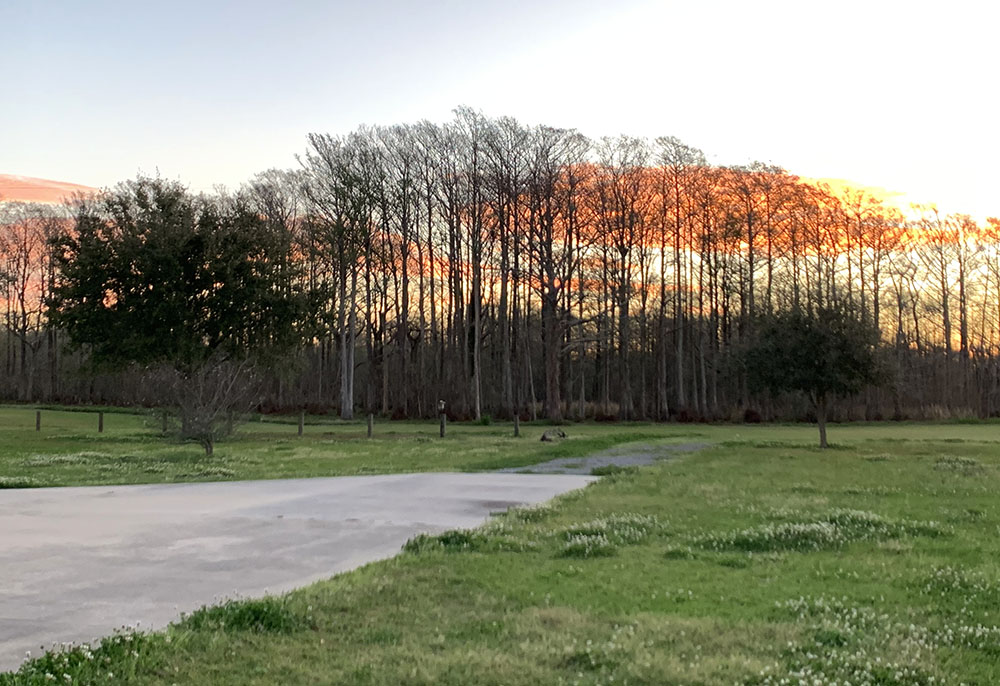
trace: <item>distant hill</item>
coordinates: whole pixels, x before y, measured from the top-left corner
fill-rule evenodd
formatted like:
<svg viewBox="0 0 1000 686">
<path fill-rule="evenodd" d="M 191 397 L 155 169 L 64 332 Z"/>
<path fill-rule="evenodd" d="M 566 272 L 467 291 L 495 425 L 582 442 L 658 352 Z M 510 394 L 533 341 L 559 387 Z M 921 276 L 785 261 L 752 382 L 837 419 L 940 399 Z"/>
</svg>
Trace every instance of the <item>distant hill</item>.
<svg viewBox="0 0 1000 686">
<path fill-rule="evenodd" d="M 58 204 L 78 193 L 90 194 L 98 189 L 82 185 L 65 182 L 15 175 L 0 174 L 0 201 L 14 201 Z"/>
</svg>

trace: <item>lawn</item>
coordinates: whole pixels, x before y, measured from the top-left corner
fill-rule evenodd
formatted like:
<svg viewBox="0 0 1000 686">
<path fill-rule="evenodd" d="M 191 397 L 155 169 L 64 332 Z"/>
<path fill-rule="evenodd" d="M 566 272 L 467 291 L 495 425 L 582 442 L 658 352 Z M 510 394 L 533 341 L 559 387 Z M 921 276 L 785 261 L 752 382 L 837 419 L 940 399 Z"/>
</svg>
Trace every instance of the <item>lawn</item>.
<svg viewBox="0 0 1000 686">
<path fill-rule="evenodd" d="M 386 437 L 368 442 L 359 433 L 360 425 L 315 425 L 315 437 L 296 438 L 294 425 L 257 427 L 240 441 L 219 447 L 218 461 L 243 453 L 260 461 L 239 466 L 240 474 L 270 476 L 310 473 L 357 473 L 361 466 L 422 469 L 473 469 L 599 450 L 612 441 L 704 442 L 712 447 L 659 465 L 612 474 L 547 506 L 500 515 L 480 530 L 413 539 L 401 555 L 276 598 L 232 602 L 197 612 L 160 633 L 117 636 L 98 646 L 42 656 L 15 674 L 0 675 L 0 686 L 54 683 L 209 684 L 441 684 L 751 684 L 868 685 L 994 684 L 1000 682 L 1000 514 L 1000 425 L 982 424 L 830 426 L 831 450 L 814 449 L 815 429 L 807 426 L 568 426 L 571 439 L 554 448 L 536 441 L 543 427 L 529 427 L 518 444 L 503 426 L 459 427 L 442 443 L 431 424 L 386 425 Z M 16 428 L 18 449 L 5 442 L 0 462 L 7 474 L 24 475 L 24 455 L 98 452 L 168 461 L 168 455 L 197 455 L 196 447 L 162 445 L 135 419 L 91 444 L 85 421 L 59 438 L 33 437 Z M 38 478 L 71 481 L 77 465 L 57 464 Z"/>
<path fill-rule="evenodd" d="M 236 480 L 440 471 L 478 471 L 525 466 L 549 459 L 593 453 L 627 441 L 702 442 L 708 434 L 702 427 L 690 425 L 580 425 L 569 428 L 569 440 L 557 444 L 538 441 L 548 424 L 523 424 L 520 438 L 514 438 L 512 424 L 448 424 L 445 440 L 440 438 L 438 422 L 376 422 L 372 439 L 367 439 L 365 421 L 346 422 L 326 417 L 307 417 L 302 437 L 298 436 L 298 417 L 257 417 L 241 426 L 235 438 L 218 444 L 210 457 L 195 443 L 177 443 L 161 436 L 157 416 L 117 411 L 105 411 L 104 432 L 99 434 L 97 410 L 42 409 L 41 431 L 35 431 L 35 407 L 0 407 L 0 487 L 64 486 Z"/>
</svg>

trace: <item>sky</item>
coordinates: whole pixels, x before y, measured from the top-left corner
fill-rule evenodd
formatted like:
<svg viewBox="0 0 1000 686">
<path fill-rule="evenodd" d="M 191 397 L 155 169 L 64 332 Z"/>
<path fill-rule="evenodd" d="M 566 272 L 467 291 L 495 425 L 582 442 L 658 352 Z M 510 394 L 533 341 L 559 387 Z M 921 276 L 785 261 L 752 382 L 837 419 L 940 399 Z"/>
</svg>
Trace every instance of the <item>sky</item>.
<svg viewBox="0 0 1000 686">
<path fill-rule="evenodd" d="M 456 105 L 468 105 L 492 116 L 511 115 L 527 123 L 575 128 L 588 135 L 675 136 L 703 150 L 716 164 L 773 163 L 810 178 L 836 178 L 908 194 L 903 197 L 980 217 L 1000 215 L 1000 142 L 997 85 L 1000 63 L 993 33 L 1000 19 L 1000 5 L 986 0 L 841 2 L 585 0 L 368 0 L 361 2 L 306 0 L 174 0 L 0 0 L 0 171 L 101 187 L 144 173 L 179 179 L 196 190 L 238 185 L 260 170 L 296 166 L 309 132 L 345 133 L 360 125 L 449 120 Z"/>
</svg>

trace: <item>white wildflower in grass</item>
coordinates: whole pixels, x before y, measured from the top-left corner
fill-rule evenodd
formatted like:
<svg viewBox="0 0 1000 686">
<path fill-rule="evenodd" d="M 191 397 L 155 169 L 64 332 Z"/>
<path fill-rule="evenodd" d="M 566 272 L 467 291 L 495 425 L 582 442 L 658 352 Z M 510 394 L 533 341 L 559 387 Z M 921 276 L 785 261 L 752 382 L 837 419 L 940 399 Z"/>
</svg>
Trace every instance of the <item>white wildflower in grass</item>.
<svg viewBox="0 0 1000 686">
<path fill-rule="evenodd" d="M 984 471 L 983 465 L 975 459 L 961 456 L 943 455 L 935 461 L 934 468 L 940 471 L 946 471 L 955 472 L 962 475 L 969 476 L 978 474 Z"/>
<path fill-rule="evenodd" d="M 798 597 L 777 603 L 778 612 L 789 613 L 795 621 L 809 627 L 811 639 L 799 644 L 789 643 L 782 665 L 773 665 L 746 683 L 761 686 L 777 686 L 781 684 L 851 684 L 855 686 L 930 686 L 943 683 L 940 675 L 934 673 L 934 655 L 944 648 L 961 648 L 982 651 L 988 655 L 1000 654 L 1000 626 L 958 621 L 935 627 L 924 626 L 911 620 L 902 621 L 875 609 L 876 600 L 872 599 L 861 605 L 855 605 L 845 597 Z M 965 587 L 981 584 L 980 577 L 971 583 L 962 572 L 949 568 L 937 569 L 930 583 L 932 587 Z M 893 659 L 887 659 L 878 653 L 889 644 L 895 649 Z"/>
<path fill-rule="evenodd" d="M 785 550 L 802 551 L 813 551 L 839 548 L 852 541 L 893 539 L 909 536 L 939 536 L 945 532 L 936 522 L 893 521 L 871 512 L 858 510 L 838 509 L 823 517 L 803 522 L 770 523 L 722 534 L 706 534 L 694 542 L 700 547 L 716 551 L 768 552 Z"/>
<path fill-rule="evenodd" d="M 655 517 L 633 513 L 615 513 L 598 519 L 565 527 L 559 534 L 563 541 L 560 554 L 565 557 L 592 557 L 613 555 L 619 546 L 633 545 L 642 542 L 658 528 L 659 524 Z"/>
<path fill-rule="evenodd" d="M 0 675 L 0 684 L 9 684 L 13 686 L 27 686 L 43 683 L 65 683 L 102 684 L 114 678 L 114 671 L 134 672 L 137 666 L 153 647 L 163 642 L 163 634 L 144 634 L 119 632 L 101 640 L 81 644 L 65 643 L 42 650 L 41 654 L 33 658 L 27 653 L 25 661 L 15 673 Z"/>
<path fill-rule="evenodd" d="M 572 534 L 567 537 L 561 550 L 561 555 L 565 557 L 575 557 L 582 558 L 601 557 L 613 555 L 617 549 L 615 545 L 609 541 L 606 535 L 598 533 L 599 534 Z"/>
<path fill-rule="evenodd" d="M 510 519 L 527 523 L 533 523 L 541 521 L 554 513 L 555 509 L 550 505 L 542 504 L 540 505 L 516 507 L 507 511 L 506 516 Z"/>
<path fill-rule="evenodd" d="M 948 596 L 958 596 L 968 604 L 979 602 L 995 605 L 1000 601 L 1000 583 L 989 579 L 984 574 L 975 571 L 959 569 L 951 566 L 935 568 L 927 578 L 920 592 L 926 595 L 943 597 Z"/>
<path fill-rule="evenodd" d="M 584 523 L 574 524 L 565 528 L 562 533 L 564 538 L 576 535 L 604 535 L 612 542 L 621 545 L 625 545 L 639 543 L 656 530 L 659 524 L 655 517 L 633 513 L 615 513 L 610 515 Z"/>
</svg>

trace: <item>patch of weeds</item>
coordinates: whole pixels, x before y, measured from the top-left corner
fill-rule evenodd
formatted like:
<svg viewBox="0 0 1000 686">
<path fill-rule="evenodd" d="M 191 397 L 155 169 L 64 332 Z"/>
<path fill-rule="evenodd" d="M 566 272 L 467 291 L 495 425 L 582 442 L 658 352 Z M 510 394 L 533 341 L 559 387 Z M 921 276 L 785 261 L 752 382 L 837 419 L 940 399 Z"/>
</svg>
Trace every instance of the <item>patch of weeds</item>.
<svg viewBox="0 0 1000 686">
<path fill-rule="evenodd" d="M 635 625 L 617 625 L 606 641 L 600 641 L 588 640 L 581 642 L 574 638 L 571 644 L 566 647 L 561 663 L 562 667 L 578 672 L 592 672 L 606 674 L 614 671 L 627 657 L 626 645 L 635 637 Z"/>
<path fill-rule="evenodd" d="M 560 556 L 587 558 L 613 555 L 619 546 L 630 545 L 640 543 L 658 528 L 659 524 L 655 517 L 632 513 L 616 513 L 606 517 L 579 524 L 570 525 L 559 532 L 564 542 L 560 552 Z"/>
<path fill-rule="evenodd" d="M 882 486 L 880 487 L 849 487 L 842 490 L 842 494 L 857 496 L 872 496 L 881 497 L 901 493 L 901 488 Z"/>
<path fill-rule="evenodd" d="M 705 536 L 696 542 L 705 549 L 724 550 L 740 550 L 750 552 L 760 552 L 778 550 L 817 550 L 827 548 L 838 547 L 846 542 L 836 527 L 828 522 L 806 522 L 802 523 L 785 523 L 774 525 L 764 525 L 726 534 Z"/>
<path fill-rule="evenodd" d="M 380 469 L 377 465 L 360 465 L 354 469 L 352 473 L 358 475 L 382 474 L 386 472 L 384 469 Z"/>
<path fill-rule="evenodd" d="M 196 475 L 202 477 L 218 477 L 231 478 L 236 476 L 236 471 L 232 469 L 224 467 L 210 467 L 199 470 Z"/>
<path fill-rule="evenodd" d="M 445 549 L 444 543 L 442 541 L 440 536 L 429 534 L 418 534 L 405 542 L 402 548 L 403 551 L 415 554 L 425 553 Z"/>
<path fill-rule="evenodd" d="M 445 550 L 452 552 L 467 550 L 478 550 L 485 537 L 481 534 L 470 529 L 453 529 L 440 534 L 418 534 L 403 544 L 403 551 L 410 553 L 424 553 L 436 550 Z"/>
<path fill-rule="evenodd" d="M 569 653 L 562 661 L 562 666 L 569 669 L 579 671 L 592 671 L 611 670 L 618 666 L 618 661 L 607 651 L 594 649 L 589 640 L 585 647 Z"/>
<path fill-rule="evenodd" d="M 850 605 L 846 598 L 828 598 L 822 596 L 799 598 L 776 604 L 780 611 L 791 613 L 796 622 L 808 625 L 810 639 L 800 644 L 790 644 L 784 652 L 782 664 L 770 667 L 742 683 L 757 686 L 777 686 L 781 684 L 849 684 L 888 686 L 930 686 L 943 682 L 920 663 L 921 654 L 938 648 L 934 633 L 922 626 L 895 622 L 889 615 L 876 611 L 873 607 Z M 893 644 L 899 656 L 895 662 L 878 654 L 876 646 Z"/>
<path fill-rule="evenodd" d="M 213 631 L 288 634 L 306 627 L 306 619 L 292 610 L 285 597 L 266 596 L 258 599 L 232 599 L 216 606 L 204 606 L 182 619 L 181 626 L 194 631 Z"/>
<path fill-rule="evenodd" d="M 987 514 L 982 510 L 975 508 L 966 508 L 961 516 L 961 519 L 969 521 L 980 521 L 986 518 Z"/>
<path fill-rule="evenodd" d="M 572 536 L 580 535 L 591 536 L 604 535 L 614 544 L 627 545 L 639 543 L 656 530 L 659 525 L 658 520 L 652 516 L 633 513 L 615 513 L 605 517 L 579 524 L 570 525 L 563 530 L 563 537 L 567 539 Z"/>
<path fill-rule="evenodd" d="M 829 627 L 819 627 L 814 634 L 814 641 L 819 645 L 830 647 L 844 647 L 848 644 L 849 640 L 845 633 L 838 629 Z"/>
<path fill-rule="evenodd" d="M 63 454 L 36 454 L 21 460 L 21 464 L 26 467 L 43 467 L 82 464 L 95 460 L 110 460 L 115 458 L 111 454 L 91 451 L 82 451 L 77 453 Z"/>
<path fill-rule="evenodd" d="M 0 673 L 0 686 L 47 686 L 51 684 L 71 684 L 96 686 L 130 680 L 135 677 L 139 664 L 145 669 L 155 668 L 159 661 L 155 656 L 162 648 L 162 644 L 170 642 L 170 636 L 162 634 L 147 634 L 120 631 L 94 644 L 66 644 L 49 650 L 34 658 L 28 657 L 16 672 Z"/>
<path fill-rule="evenodd" d="M 14 476 L 15 477 L 4 476 L 0 476 L 0 489 L 36 488 L 45 485 L 40 481 L 32 477 Z"/>
<path fill-rule="evenodd" d="M 885 462 L 891 460 L 891 457 L 887 454 L 878 454 L 876 455 L 870 455 L 863 457 L 864 460 L 870 462 Z"/>
<path fill-rule="evenodd" d="M 539 505 L 512 508 L 507 511 L 505 516 L 510 519 L 527 523 L 536 523 L 548 518 L 555 512 L 554 508 L 548 505 L 543 504 Z"/>
<path fill-rule="evenodd" d="M 812 642 L 799 645 L 790 644 L 784 655 L 784 665 L 768 669 L 744 683 L 762 686 L 776 686 L 780 684 L 866 684 L 884 686 L 929 686 L 946 683 L 923 656 L 935 654 L 943 648 L 963 648 L 979 651 L 991 656 L 1000 655 L 1000 627 L 958 619 L 937 627 L 916 624 L 910 615 L 900 620 L 875 609 L 873 598 L 861 605 L 853 605 L 845 598 L 819 596 L 798 598 L 776 604 L 779 610 L 791 613 L 795 621 L 811 626 Z M 983 576 L 950 567 L 936 569 L 922 591 L 931 594 L 974 591 L 973 596 L 995 589 Z M 878 646 L 892 645 L 897 657 L 894 662 L 878 654 Z"/>
<path fill-rule="evenodd" d="M 635 474 L 639 472 L 638 466 L 634 465 L 628 465 L 624 466 L 620 465 L 611 464 L 592 468 L 590 474 L 593 476 L 604 476 L 628 474 Z"/>
<path fill-rule="evenodd" d="M 892 540 L 882 541 L 878 543 L 878 548 L 888 553 L 899 555 L 910 553 L 913 549 L 912 543 L 907 541 L 903 541 L 896 539 L 898 540 Z"/>
<path fill-rule="evenodd" d="M 402 551 L 418 554 L 436 551 L 455 552 L 522 552 L 536 549 L 537 543 L 519 536 L 502 518 L 497 518 L 478 530 L 464 529 L 449 530 L 437 535 L 420 534 L 408 540 L 402 547 Z"/>
<path fill-rule="evenodd" d="M 673 546 L 667 548 L 664 553 L 664 558 L 670 560 L 692 560 L 697 558 L 697 556 L 691 547 L 679 547 Z"/>
<path fill-rule="evenodd" d="M 794 551 L 813 551 L 839 548 L 853 541 L 870 540 L 876 541 L 899 538 L 906 536 L 941 536 L 945 531 L 935 522 L 892 521 L 874 513 L 857 510 L 836 510 L 825 517 L 810 521 L 767 524 L 724 534 L 710 534 L 702 537 L 695 542 L 701 547 L 715 551 L 736 550 L 747 552 Z"/>
<path fill-rule="evenodd" d="M 560 553 L 561 557 L 588 558 L 613 556 L 617 551 L 617 547 L 609 541 L 605 534 L 571 534 L 566 537 Z"/>
<path fill-rule="evenodd" d="M 482 535 L 470 530 L 451 530 L 438 535 L 437 539 L 444 548 L 453 550 L 458 549 L 468 549 L 474 547 Z"/>
<path fill-rule="evenodd" d="M 751 564 L 751 558 L 745 555 L 724 555 L 718 557 L 715 561 L 720 565 L 727 568 L 740 569 L 748 568 Z"/>
<path fill-rule="evenodd" d="M 886 686 L 933 686 L 941 682 L 933 675 L 918 665 L 889 662 L 874 663 L 862 654 L 843 650 L 838 651 L 831 647 L 829 654 L 821 657 L 810 653 L 792 656 L 786 672 L 764 675 L 746 682 L 755 686 L 776 686 L 788 684 L 856 684 Z"/>
<path fill-rule="evenodd" d="M 205 467 L 194 472 L 180 473 L 175 475 L 174 479 L 199 478 L 232 478 L 236 476 L 236 471 L 228 468 L 215 466 L 217 467 Z"/>
<path fill-rule="evenodd" d="M 983 465 L 976 460 L 972 458 L 957 456 L 946 456 L 939 457 L 934 464 L 935 470 L 956 472 L 965 476 L 969 476 L 979 474 L 984 471 Z"/>
<path fill-rule="evenodd" d="M 1000 584 L 988 578 L 983 574 L 975 571 L 961 569 L 950 566 L 943 566 L 935 569 L 925 580 L 920 592 L 925 595 L 942 597 L 956 595 L 963 599 L 967 604 L 980 600 L 986 600 L 990 605 L 1000 599 Z"/>
</svg>

